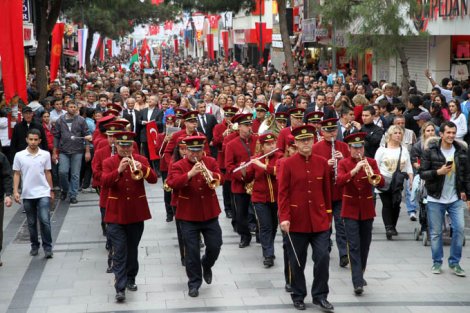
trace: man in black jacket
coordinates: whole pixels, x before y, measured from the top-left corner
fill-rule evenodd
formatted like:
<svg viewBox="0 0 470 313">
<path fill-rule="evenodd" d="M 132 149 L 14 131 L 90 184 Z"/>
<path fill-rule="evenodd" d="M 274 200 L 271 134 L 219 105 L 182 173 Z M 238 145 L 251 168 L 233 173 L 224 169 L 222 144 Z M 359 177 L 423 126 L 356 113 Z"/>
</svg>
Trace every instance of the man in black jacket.
<svg viewBox="0 0 470 313">
<path fill-rule="evenodd" d="M 440 274 L 443 261 L 443 254 L 442 231 L 445 212 L 451 220 L 452 236 L 450 254 L 448 261 L 449 268 L 458 276 L 465 276 L 465 272 L 459 264 L 461 258 L 464 235 L 464 209 L 470 198 L 470 169 L 468 163 L 467 147 L 465 143 L 455 141 L 457 127 L 452 121 L 445 121 L 440 127 L 440 139 L 429 141 L 421 159 L 420 176 L 425 182 L 425 186 L 428 194 L 427 199 L 427 209 L 433 264 L 431 270 L 432 274 Z"/>
<path fill-rule="evenodd" d="M 416 136 L 419 137 L 420 128 L 416 121 L 414 117 L 419 115 L 423 111 L 419 108 L 423 103 L 422 97 L 416 95 L 412 95 L 409 99 L 407 107 L 407 110 L 404 115 L 405 115 L 405 128 L 409 129 L 414 131 Z"/>
<path fill-rule="evenodd" d="M 206 109 L 206 103 L 201 101 L 197 105 L 197 109 L 199 113 L 198 116 L 198 123 L 197 130 L 203 133 L 207 138 L 211 152 L 212 157 L 217 158 L 218 151 L 216 146 L 214 146 L 212 141 L 213 137 L 213 129 L 217 124 L 217 120 L 213 114 L 205 113 Z"/>
<path fill-rule="evenodd" d="M 24 150 L 28 145 L 26 139 L 27 134 L 30 129 L 37 129 L 40 131 L 42 140 L 40 144 L 40 148 L 44 150 L 48 151 L 48 145 L 45 133 L 43 128 L 41 124 L 34 120 L 34 115 L 33 111 L 30 107 L 26 106 L 22 108 L 23 120 L 15 125 L 12 135 L 10 147 L 11 158 L 13 161 L 16 152 Z"/>
<path fill-rule="evenodd" d="M 160 110 L 156 107 L 158 103 L 157 96 L 153 95 L 150 98 L 149 107 L 141 110 L 139 115 L 139 119 L 137 122 L 140 126 L 140 141 L 142 145 L 143 151 L 149 162 L 156 171 L 155 161 L 150 160 L 150 155 L 148 147 L 147 130 L 147 126 L 146 126 L 149 122 L 156 121 L 157 116 Z"/>
<path fill-rule="evenodd" d="M 12 204 L 12 178 L 11 167 L 9 162 L 7 158 L 4 154 L 0 152 L 0 181 L 2 182 L 0 185 L 0 253 L 2 249 L 3 239 L 3 227 L 4 211 L 4 207 L 10 207 Z M 0 266 L 4 265 L 3 264 L 0 258 Z"/>
<path fill-rule="evenodd" d="M 375 110 L 373 106 L 369 105 L 363 108 L 362 117 L 363 123 L 364 123 L 359 131 L 367 133 L 367 135 L 365 138 L 364 153 L 366 157 L 374 158 L 376 152 L 380 145 L 381 140 L 383 136 L 384 132 L 382 128 L 374 124 L 374 120 Z"/>
</svg>

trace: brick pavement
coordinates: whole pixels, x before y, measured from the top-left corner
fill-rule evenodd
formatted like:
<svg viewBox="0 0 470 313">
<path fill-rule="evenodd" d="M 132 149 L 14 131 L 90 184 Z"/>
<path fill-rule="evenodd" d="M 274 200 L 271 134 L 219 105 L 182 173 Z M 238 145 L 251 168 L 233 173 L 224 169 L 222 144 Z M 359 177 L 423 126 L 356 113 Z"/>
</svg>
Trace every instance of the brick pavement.
<svg viewBox="0 0 470 313">
<path fill-rule="evenodd" d="M 220 215 L 224 244 L 219 258 L 213 270 L 214 276 L 211 286 L 203 284 L 198 298 L 188 298 L 185 272 L 180 263 L 174 223 L 166 223 L 160 184 L 147 188 L 153 219 L 147 222 L 140 246 L 140 271 L 136 281 L 140 289 L 136 292 L 127 292 L 127 303 L 117 305 L 114 301 L 113 274 L 105 274 L 106 260 L 105 241 L 100 229 L 96 194 L 80 194 L 78 205 L 59 204 L 53 218 L 53 230 L 56 241 L 54 248 L 54 259 L 45 261 L 42 251 L 38 257 L 29 257 L 29 243 L 15 238 L 25 218 L 18 206 L 6 210 L 5 225 L 7 240 L 2 258 L 5 264 L 0 269 L 0 312 L 29 312 L 33 313 L 56 312 L 244 312 L 295 312 L 289 294 L 285 293 L 282 269 L 282 252 L 280 236 L 276 238 L 276 265 L 269 269 L 263 268 L 260 244 L 254 244 L 243 250 L 238 248 L 238 236 L 232 231 L 229 220 Z M 368 268 L 365 277 L 368 282 L 364 296 L 356 297 L 353 293 L 349 269 L 340 268 L 336 246 L 332 250 L 330 267 L 330 300 L 335 306 L 335 312 L 470 312 L 470 278 L 460 278 L 451 274 L 446 265 L 442 275 L 434 275 L 429 272 L 431 266 L 430 249 L 413 240 L 413 228 L 419 224 L 408 221 L 403 209 L 398 228 L 400 235 L 394 241 L 386 241 L 380 214 L 380 204 L 379 200 Z M 470 253 L 467 245 L 464 249 L 461 265 L 470 272 Z M 310 260 L 306 269 L 308 284 L 311 284 L 312 265 Z M 312 299 L 306 297 L 307 311 L 319 311 L 310 304 Z M 444 256 L 448 256 L 448 246 Z"/>
</svg>

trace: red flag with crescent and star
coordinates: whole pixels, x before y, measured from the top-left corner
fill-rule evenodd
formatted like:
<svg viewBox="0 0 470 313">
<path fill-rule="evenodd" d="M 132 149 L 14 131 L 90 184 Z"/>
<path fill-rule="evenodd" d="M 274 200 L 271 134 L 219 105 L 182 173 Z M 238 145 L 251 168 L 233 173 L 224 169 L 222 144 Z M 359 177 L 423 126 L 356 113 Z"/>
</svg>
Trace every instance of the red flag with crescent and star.
<svg viewBox="0 0 470 313">
<path fill-rule="evenodd" d="M 54 81 L 57 77 L 62 51 L 62 45 L 64 33 L 64 29 L 65 23 L 56 23 L 53 30 L 52 35 L 51 53 L 50 66 L 50 82 Z"/>
<path fill-rule="evenodd" d="M 157 128 L 156 121 L 152 121 L 146 124 L 147 140 L 149 155 L 150 160 L 155 160 L 159 159 L 158 151 L 157 150 L 157 137 L 158 133 Z"/>
</svg>

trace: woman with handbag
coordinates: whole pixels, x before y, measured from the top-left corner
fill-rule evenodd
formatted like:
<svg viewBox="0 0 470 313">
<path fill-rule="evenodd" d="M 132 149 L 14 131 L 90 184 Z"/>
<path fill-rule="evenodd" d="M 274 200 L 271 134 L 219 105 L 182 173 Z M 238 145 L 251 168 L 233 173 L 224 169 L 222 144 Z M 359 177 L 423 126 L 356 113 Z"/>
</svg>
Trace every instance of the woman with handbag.
<svg viewBox="0 0 470 313">
<path fill-rule="evenodd" d="M 383 187 L 376 189 L 379 194 L 383 205 L 382 212 L 382 216 L 385 227 L 387 240 L 391 240 L 393 236 L 397 236 L 396 225 L 398 220 L 404 182 L 407 175 L 409 184 L 408 188 L 412 188 L 413 172 L 409 155 L 408 150 L 402 147 L 402 142 L 404 134 L 402 128 L 393 124 L 387 131 L 386 136 L 386 143 L 385 147 L 380 147 L 376 152 L 375 156 L 380 172 L 384 176 L 385 183 Z"/>
</svg>

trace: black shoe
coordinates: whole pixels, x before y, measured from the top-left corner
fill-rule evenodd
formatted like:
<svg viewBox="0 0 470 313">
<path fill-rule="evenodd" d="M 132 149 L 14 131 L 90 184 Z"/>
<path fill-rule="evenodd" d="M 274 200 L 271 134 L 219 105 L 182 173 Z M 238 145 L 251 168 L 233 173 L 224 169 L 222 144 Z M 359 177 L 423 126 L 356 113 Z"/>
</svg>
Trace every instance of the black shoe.
<svg viewBox="0 0 470 313">
<path fill-rule="evenodd" d="M 393 235 L 393 231 L 392 226 L 386 226 L 386 236 L 387 240 L 391 240 Z"/>
<path fill-rule="evenodd" d="M 232 217 L 232 212 L 230 211 L 226 211 L 225 213 L 227 218 L 231 219 Z"/>
<path fill-rule="evenodd" d="M 209 268 L 204 268 L 203 266 L 203 278 L 204 280 L 207 284 L 211 284 L 212 280 L 212 270 Z"/>
<path fill-rule="evenodd" d="M 248 241 L 241 241 L 239 244 L 239 248 L 244 248 L 249 246 L 250 244 L 250 242 Z"/>
<path fill-rule="evenodd" d="M 70 201 L 71 204 L 75 204 L 79 202 L 77 200 L 74 196 L 74 198 L 71 198 Z"/>
<path fill-rule="evenodd" d="M 392 230 L 392 236 L 398 236 L 398 233 L 395 227 L 392 227 L 391 232 Z"/>
<path fill-rule="evenodd" d="M 263 263 L 265 267 L 265 268 L 269 268 L 273 266 L 274 264 L 274 258 L 272 257 L 265 257 L 264 261 L 263 262 Z"/>
<path fill-rule="evenodd" d="M 51 251 L 45 251 L 45 258 L 48 259 L 52 259 L 53 257 L 53 252 Z"/>
<path fill-rule="evenodd" d="M 190 290 L 189 288 L 188 295 L 191 297 L 198 297 L 199 293 L 197 288 L 191 288 Z"/>
<path fill-rule="evenodd" d="M 285 285 L 285 291 L 289 293 L 293 292 L 292 291 L 292 287 L 291 284 L 287 283 Z"/>
<path fill-rule="evenodd" d="M 294 301 L 294 303 L 293 303 L 295 308 L 298 310 L 305 310 L 306 308 L 305 303 L 302 301 Z"/>
<path fill-rule="evenodd" d="M 363 291 L 364 291 L 362 286 L 361 286 L 354 288 L 354 293 L 357 295 L 362 295 Z"/>
<path fill-rule="evenodd" d="M 67 192 L 61 192 L 60 199 L 61 200 L 63 201 L 64 200 L 67 198 Z"/>
<path fill-rule="evenodd" d="M 131 291 L 137 291 L 138 288 L 136 284 L 134 283 L 136 282 L 131 281 L 129 283 L 128 281 L 126 288 Z"/>
<path fill-rule="evenodd" d="M 112 266 L 110 266 L 106 269 L 106 273 L 113 273 L 113 271 Z"/>
<path fill-rule="evenodd" d="M 325 312 L 332 312 L 334 309 L 333 305 L 329 303 L 327 299 L 320 299 L 318 300 L 313 300 L 312 303 L 317 306 L 318 306 Z"/>
<path fill-rule="evenodd" d="M 339 262 L 340 267 L 344 268 L 345 267 L 349 264 L 349 259 L 347 255 L 343 255 L 345 256 L 341 256 L 340 259 L 340 264 Z"/>
<path fill-rule="evenodd" d="M 33 256 L 37 256 L 38 254 L 38 249 L 36 248 L 32 248 L 30 252 L 30 255 Z"/>
<path fill-rule="evenodd" d="M 125 295 L 125 291 L 118 291 L 116 294 L 115 298 L 117 302 L 121 302 L 125 301 L 126 297 Z"/>
<path fill-rule="evenodd" d="M 166 220 L 166 222 L 172 222 L 173 220 L 173 215 L 167 215 Z"/>
</svg>

